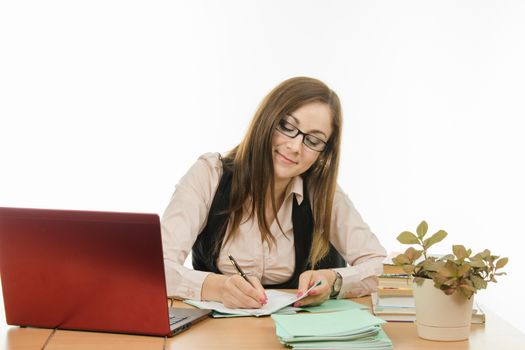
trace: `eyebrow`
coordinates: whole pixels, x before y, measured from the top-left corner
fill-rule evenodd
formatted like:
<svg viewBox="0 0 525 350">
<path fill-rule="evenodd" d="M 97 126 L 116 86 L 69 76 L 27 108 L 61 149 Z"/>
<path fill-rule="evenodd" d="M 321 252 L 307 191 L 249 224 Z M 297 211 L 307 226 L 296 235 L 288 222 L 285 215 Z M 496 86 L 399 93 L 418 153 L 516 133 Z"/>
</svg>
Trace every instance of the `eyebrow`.
<svg viewBox="0 0 525 350">
<path fill-rule="evenodd" d="M 308 131 L 309 134 L 314 133 L 323 135 L 326 139 L 328 139 L 327 135 L 324 132 L 320 130 L 315 129 L 313 130 Z M 293 114 L 287 113 L 286 115 L 292 118 L 296 123 L 300 125 L 300 123 L 299 119 L 292 115 Z"/>
</svg>

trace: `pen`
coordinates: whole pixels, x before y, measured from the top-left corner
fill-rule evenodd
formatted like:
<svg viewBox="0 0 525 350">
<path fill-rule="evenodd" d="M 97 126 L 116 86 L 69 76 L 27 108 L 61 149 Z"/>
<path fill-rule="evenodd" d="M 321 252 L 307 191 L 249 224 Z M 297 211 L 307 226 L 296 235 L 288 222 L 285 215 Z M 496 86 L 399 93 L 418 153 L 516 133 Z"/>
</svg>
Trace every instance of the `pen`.
<svg viewBox="0 0 525 350">
<path fill-rule="evenodd" d="M 232 255 L 228 255 L 230 261 L 239 274 L 253 287 L 255 288 L 255 286 L 248 280 L 247 276 L 240 267 L 235 260 Z"/>
</svg>

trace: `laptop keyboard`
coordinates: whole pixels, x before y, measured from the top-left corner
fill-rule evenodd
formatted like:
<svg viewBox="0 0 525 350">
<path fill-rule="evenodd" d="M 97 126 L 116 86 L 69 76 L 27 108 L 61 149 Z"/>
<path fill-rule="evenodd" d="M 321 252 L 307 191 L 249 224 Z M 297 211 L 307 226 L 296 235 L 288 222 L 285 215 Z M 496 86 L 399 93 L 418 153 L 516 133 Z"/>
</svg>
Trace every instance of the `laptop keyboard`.
<svg viewBox="0 0 525 350">
<path fill-rule="evenodd" d="M 178 323 L 188 318 L 187 316 L 177 316 L 171 309 L 169 312 L 169 318 L 170 326 Z"/>
</svg>

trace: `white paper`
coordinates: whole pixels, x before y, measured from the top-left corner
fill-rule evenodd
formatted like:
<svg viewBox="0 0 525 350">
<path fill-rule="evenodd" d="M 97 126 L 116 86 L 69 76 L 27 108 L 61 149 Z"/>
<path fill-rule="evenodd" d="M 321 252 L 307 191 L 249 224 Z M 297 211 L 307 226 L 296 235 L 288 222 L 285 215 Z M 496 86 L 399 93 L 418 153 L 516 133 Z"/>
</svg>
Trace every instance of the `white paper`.
<svg viewBox="0 0 525 350">
<path fill-rule="evenodd" d="M 274 290 L 266 290 L 266 294 L 268 298 L 267 304 L 258 309 L 230 308 L 225 307 L 222 303 L 213 301 L 203 301 L 185 300 L 184 302 L 202 309 L 211 309 L 221 313 L 243 316 L 257 316 L 269 315 L 278 311 L 308 296 L 308 292 L 320 284 L 318 282 L 304 293 L 301 297 L 297 297 L 295 294 Z"/>
</svg>

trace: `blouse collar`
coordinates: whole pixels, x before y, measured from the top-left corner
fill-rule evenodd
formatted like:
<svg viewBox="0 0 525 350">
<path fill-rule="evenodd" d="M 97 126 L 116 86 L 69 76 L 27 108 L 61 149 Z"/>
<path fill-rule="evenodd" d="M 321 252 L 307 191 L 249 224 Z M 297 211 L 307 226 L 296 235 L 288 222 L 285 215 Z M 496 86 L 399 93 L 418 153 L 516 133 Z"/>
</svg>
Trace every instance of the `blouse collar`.
<svg viewBox="0 0 525 350">
<path fill-rule="evenodd" d="M 291 180 L 286 189 L 285 196 L 285 201 L 291 194 L 295 194 L 299 205 L 302 203 L 303 197 L 303 180 L 301 176 L 296 176 L 291 179 Z"/>
</svg>

